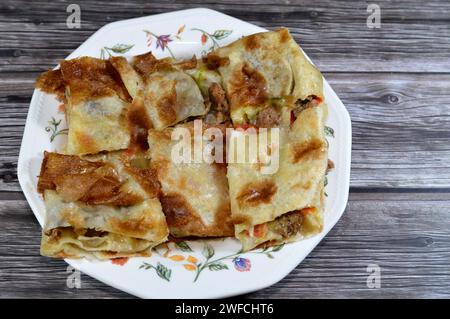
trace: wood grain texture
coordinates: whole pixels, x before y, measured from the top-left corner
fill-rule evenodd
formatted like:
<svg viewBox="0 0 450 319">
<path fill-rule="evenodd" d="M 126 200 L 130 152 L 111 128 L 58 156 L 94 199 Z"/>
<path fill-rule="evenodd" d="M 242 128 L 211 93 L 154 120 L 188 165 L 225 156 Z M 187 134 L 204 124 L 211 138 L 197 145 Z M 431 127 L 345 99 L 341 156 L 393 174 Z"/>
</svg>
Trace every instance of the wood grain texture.
<svg viewBox="0 0 450 319">
<path fill-rule="evenodd" d="M 310 57 L 320 69 L 347 107 L 352 118 L 353 132 L 351 191 L 348 207 L 343 217 L 320 245 L 287 277 L 273 286 L 245 296 L 251 298 L 311 298 L 315 297 L 346 298 L 450 297 L 450 173 L 450 1 L 335 1 L 325 0 L 305 1 L 287 0 L 283 1 L 253 0 L 248 1 L 222 0 L 207 3 L 187 0 L 167 1 L 112 1 L 100 0 L 76 1 L 82 8 L 82 28 L 69 30 L 65 25 L 67 5 L 74 1 L 29 1 L 3 0 L 0 4 L 0 287 L 0 297 L 128 298 L 132 297 L 82 274 L 82 289 L 70 289 L 66 287 L 67 264 L 39 256 L 40 229 L 21 192 L 17 179 L 16 164 L 34 81 L 38 73 L 52 67 L 69 54 L 98 29 L 109 22 L 194 7 L 208 7 L 269 29 L 284 26 L 288 27 Z M 379 264 L 382 272 L 381 289 L 367 289 L 367 264 Z M 369 29 L 366 24 L 368 3 L 378 3 L 381 8 L 381 29 Z"/>
<path fill-rule="evenodd" d="M 55 64 L 77 47 L 101 26 L 114 21 L 176 10 L 198 7 L 208 7 L 269 29 L 284 26 L 289 28 L 308 54 L 324 72 L 373 72 L 447 72 L 450 68 L 450 38 L 449 17 L 450 5 L 448 1 L 415 2 L 411 1 L 377 1 L 381 8 L 382 27 L 378 29 L 369 29 L 366 24 L 367 16 L 367 1 L 342 1 L 318 0 L 313 2 L 307 1 L 281 1 L 276 4 L 267 0 L 245 1 L 245 5 L 237 5 L 235 0 L 217 1 L 213 4 L 200 1 L 115 1 L 79 1 L 82 13 L 82 28 L 69 30 L 65 24 L 67 15 L 65 9 L 69 1 L 56 2 L 3 0 L 0 6 L 0 35 L 2 42 L 0 72 L 17 71 L 41 71 Z"/>
<path fill-rule="evenodd" d="M 350 196 L 348 207 L 341 220 L 316 249 L 288 276 L 273 286 L 248 295 L 251 298 L 307 298 L 322 297 L 339 298 L 354 297 L 358 298 L 367 297 L 450 297 L 450 272 L 448 268 L 450 257 L 450 234 L 448 230 L 450 226 L 450 193 L 437 194 L 419 193 L 394 194 L 390 193 L 355 193 Z M 39 256 L 40 228 L 24 199 L 18 199 L 0 201 L 0 217 L 2 221 L 0 236 L 0 254 L 2 258 L 0 270 L 0 297 L 67 297 L 74 298 L 97 297 L 130 297 L 124 293 L 106 286 L 83 274 L 80 289 L 68 289 L 66 283 L 68 277 L 67 266 L 64 262 Z M 366 284 L 368 274 L 366 269 L 369 264 L 378 264 L 381 268 L 381 289 L 369 289 Z"/>
<path fill-rule="evenodd" d="M 338 94 L 349 111 L 352 119 L 353 139 L 351 186 L 364 188 L 383 187 L 396 188 L 400 187 L 421 188 L 433 187 L 437 188 L 450 187 L 450 131 L 450 74 L 423 74 L 325 73 L 324 75 Z M 0 191 L 21 191 L 17 181 L 16 164 L 30 98 L 32 93 L 34 80 L 37 74 L 33 73 L 22 73 L 0 80 L 0 148 L 2 155 L 0 162 Z"/>
</svg>

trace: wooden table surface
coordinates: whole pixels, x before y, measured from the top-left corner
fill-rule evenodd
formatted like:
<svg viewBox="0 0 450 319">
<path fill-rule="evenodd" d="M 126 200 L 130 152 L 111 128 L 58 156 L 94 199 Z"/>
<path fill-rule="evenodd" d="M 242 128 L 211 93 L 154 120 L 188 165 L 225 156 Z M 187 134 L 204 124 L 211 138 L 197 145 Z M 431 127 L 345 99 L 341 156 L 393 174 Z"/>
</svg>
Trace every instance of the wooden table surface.
<svg viewBox="0 0 450 319">
<path fill-rule="evenodd" d="M 40 72 L 52 67 L 76 48 L 101 26 L 114 21 L 193 7 L 208 7 L 269 29 L 284 26 L 288 27 L 310 57 L 321 70 L 349 110 L 353 127 L 353 139 L 351 185 L 348 206 L 342 218 L 320 245 L 289 275 L 277 284 L 246 296 L 252 298 L 307 298 L 314 297 L 351 298 L 450 297 L 450 1 L 372 1 L 381 7 L 381 27 L 372 29 L 366 25 L 368 1 L 333 1 L 323 0 L 305 1 L 285 0 L 276 4 L 266 0 L 239 1 L 233 0 L 218 0 L 206 3 L 191 0 L 173 1 L 111 1 L 102 0 L 76 1 L 81 6 L 81 29 L 67 29 L 66 24 L 66 6 L 74 1 L 32 1 L 2 0 L 0 6 L 0 297 L 127 298 L 131 296 L 83 275 L 81 289 L 67 289 L 67 264 L 39 256 L 40 228 L 25 199 L 18 184 L 16 168 L 18 154 L 35 79 Z M 378 264 L 381 270 L 381 288 L 367 288 L 368 264 Z"/>
</svg>

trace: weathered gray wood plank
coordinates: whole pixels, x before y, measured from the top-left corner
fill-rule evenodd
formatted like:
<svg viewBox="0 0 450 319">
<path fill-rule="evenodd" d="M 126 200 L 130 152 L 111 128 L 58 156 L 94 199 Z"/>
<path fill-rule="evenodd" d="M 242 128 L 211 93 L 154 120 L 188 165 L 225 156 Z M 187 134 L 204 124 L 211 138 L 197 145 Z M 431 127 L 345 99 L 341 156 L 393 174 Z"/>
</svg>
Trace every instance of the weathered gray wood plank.
<svg viewBox="0 0 450 319">
<path fill-rule="evenodd" d="M 450 271 L 448 267 L 450 259 L 450 218 L 450 193 L 431 194 L 427 193 L 402 193 L 398 194 L 378 193 L 369 194 L 358 193 L 351 194 L 347 210 L 340 221 L 319 246 L 312 252 L 310 256 L 282 281 L 271 287 L 249 295 L 250 298 L 296 298 L 329 297 L 336 298 L 357 297 L 450 297 Z M 66 263 L 39 256 L 40 229 L 25 200 L 19 198 L 0 201 L 0 255 L 2 259 L 0 270 L 0 297 L 61 297 L 65 298 L 102 297 L 128 297 L 124 293 L 108 287 L 82 274 L 82 289 L 69 289 L 66 285 Z M 366 284 L 367 276 L 366 267 L 374 263 L 381 267 L 381 289 L 369 289 Z"/>
<path fill-rule="evenodd" d="M 325 75 L 351 113 L 353 129 L 353 144 L 351 186 L 360 188 L 387 187 L 391 188 L 404 187 L 416 188 L 437 187 L 450 187 L 450 116 L 450 74 L 384 74 L 362 73 L 355 74 L 327 73 Z M 2 154 L 0 161 L 0 191 L 20 191 L 17 181 L 16 170 L 16 163 L 33 86 L 36 73 L 21 73 L 14 76 L 8 76 L 0 80 L 0 150 Z"/>
<path fill-rule="evenodd" d="M 34 80 L 38 73 L 53 66 L 70 53 L 101 26 L 113 21 L 194 7 L 209 7 L 267 28 L 288 27 L 307 53 L 319 67 L 348 108 L 353 121 L 352 190 L 347 210 L 340 222 L 300 266 L 278 284 L 250 295 L 249 298 L 266 297 L 274 298 L 351 297 L 397 298 L 402 297 L 450 297 L 450 236 L 449 232 L 450 196 L 450 46 L 450 1 L 376 1 L 381 7 L 381 29 L 368 29 L 366 23 L 368 2 L 316 0 L 312 2 L 292 0 L 276 3 L 266 0 L 252 0 L 237 4 L 235 0 L 218 0 L 214 4 L 188 0 L 78 1 L 82 10 L 82 29 L 68 30 L 65 25 L 67 1 L 23 1 L 3 0 L 0 4 L 0 286 L 0 297 L 126 298 L 130 296 L 83 275 L 81 289 L 67 289 L 66 263 L 39 256 L 40 229 L 23 196 L 17 181 L 16 163 Z M 366 285 L 368 263 L 377 263 L 382 269 L 382 289 L 368 289 Z"/>
<path fill-rule="evenodd" d="M 366 24 L 367 15 L 367 3 L 360 1 L 337 2 L 326 0 L 319 0 L 312 3 L 301 1 L 287 1 L 274 5 L 269 1 L 264 0 L 247 2 L 241 6 L 232 1 L 217 1 L 214 5 L 200 1 L 138 1 L 128 2 L 94 1 L 78 1 L 82 11 L 82 29 L 68 29 L 65 24 L 67 14 L 65 10 L 67 4 L 42 1 L 22 1 L 4 0 L 0 5 L 0 38 L 2 42 L 0 72 L 19 71 L 40 71 L 53 65 L 72 51 L 100 27 L 112 21 L 195 7 L 209 7 L 263 27 L 272 28 L 283 26 L 290 28 L 305 50 L 320 68 L 325 72 L 361 72 L 374 71 L 397 72 L 450 72 L 450 19 L 448 15 L 450 5 L 448 1 L 439 1 L 416 3 L 409 1 L 377 1 L 381 8 L 381 29 L 369 29 Z"/>
</svg>

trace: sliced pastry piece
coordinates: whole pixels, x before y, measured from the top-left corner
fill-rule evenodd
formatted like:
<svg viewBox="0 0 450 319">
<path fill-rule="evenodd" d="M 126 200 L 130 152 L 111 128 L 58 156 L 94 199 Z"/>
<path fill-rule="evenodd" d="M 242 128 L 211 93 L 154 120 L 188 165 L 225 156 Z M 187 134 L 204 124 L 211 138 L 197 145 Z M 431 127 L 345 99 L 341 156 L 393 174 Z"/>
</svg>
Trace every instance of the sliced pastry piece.
<svg viewBox="0 0 450 319">
<path fill-rule="evenodd" d="M 207 111 L 203 97 L 193 78 L 183 71 L 182 65 L 169 59 L 157 60 L 151 53 L 147 53 L 136 57 L 130 62 L 142 79 L 142 94 L 143 104 L 154 128 L 159 130 L 182 121 L 190 117 L 204 115 Z M 123 77 L 125 72 L 121 72 Z M 128 79 L 123 81 L 127 83 Z M 135 78 L 135 74 L 131 77 Z"/>
<path fill-rule="evenodd" d="M 38 183 L 38 191 L 43 194 L 46 207 L 46 220 L 43 235 L 41 253 L 46 256 L 71 258 L 88 257 L 109 258 L 140 255 L 148 255 L 151 248 L 167 239 L 168 230 L 158 197 L 159 185 L 154 170 L 149 168 L 148 161 L 140 154 L 125 151 L 84 157 L 45 152 Z"/>
<path fill-rule="evenodd" d="M 158 179 L 161 184 L 161 194 L 160 199 L 172 237 L 179 237 L 193 236 L 202 237 L 232 236 L 234 232 L 230 214 L 230 204 L 226 174 L 226 164 L 204 161 L 202 157 L 196 159 L 194 155 L 194 145 L 183 160 L 176 159 L 182 149 L 177 146 L 183 141 L 189 146 L 194 144 L 194 135 L 192 121 L 184 125 L 180 125 L 175 128 L 167 128 L 161 131 L 150 129 L 148 137 L 149 141 L 149 154 L 151 165 L 157 172 Z M 219 157 L 219 153 L 224 151 L 215 148 L 216 142 L 212 139 L 204 138 L 196 153 L 201 154 L 208 152 L 214 152 L 215 156 Z M 183 128 L 184 140 L 177 140 L 181 137 L 175 130 Z M 222 135 L 223 127 L 214 127 L 217 136 Z M 174 140 L 170 137 L 174 134 Z"/>
<path fill-rule="evenodd" d="M 120 257 L 143 256 L 149 256 L 151 248 L 165 241 L 168 235 L 168 230 L 159 200 L 155 198 L 147 199 L 137 204 L 129 206 L 89 205 L 82 202 L 71 202 L 64 200 L 55 190 L 45 190 L 44 195 L 46 210 L 46 221 L 43 231 L 41 246 L 41 254 L 45 256 L 63 258 L 77 258 L 88 257 L 102 259 L 108 259 Z"/>
<path fill-rule="evenodd" d="M 282 121 L 279 131 L 279 140 L 274 132 L 270 130 L 269 143 L 260 145 L 271 150 L 264 154 L 271 154 L 271 160 L 275 161 L 274 169 L 264 171 L 263 168 L 270 164 L 262 161 L 260 156 L 254 163 L 228 163 L 228 177 L 230 193 L 232 216 L 235 223 L 235 235 L 242 243 L 245 251 L 261 245 L 270 245 L 293 241 L 321 232 L 323 225 L 323 192 L 325 175 L 327 167 L 327 144 L 324 134 L 324 123 L 327 113 L 327 107 L 323 104 L 303 110 L 291 125 L 291 112 L 284 110 L 282 116 Z M 257 133 L 239 132 L 235 134 L 235 139 L 241 134 L 262 134 L 261 130 Z M 275 155 L 279 153 L 279 160 Z M 248 139 L 248 144 L 253 143 Z M 228 149 L 230 156 L 232 151 Z"/>
<path fill-rule="evenodd" d="M 93 154 L 103 151 L 110 151 L 124 149 L 129 146 L 130 136 L 126 118 L 127 110 L 131 99 L 119 76 L 109 61 L 88 57 L 82 57 L 77 59 L 62 61 L 61 66 L 61 72 L 65 85 L 67 102 L 65 106 L 68 129 L 67 153 L 76 155 Z"/>
<path fill-rule="evenodd" d="M 208 112 L 205 117 L 205 122 L 212 125 L 229 122 L 229 104 L 226 95 L 226 93 L 222 85 L 222 79 L 218 71 L 209 65 L 207 59 L 197 60 L 196 67 L 185 71 L 185 72 L 192 76 L 200 89 L 205 100 L 208 106 Z"/>
<path fill-rule="evenodd" d="M 149 197 L 156 197 L 159 192 L 159 184 L 156 178 L 156 172 L 148 166 L 147 160 L 137 154 L 130 156 L 128 151 L 124 151 L 85 157 L 83 158 L 76 156 L 45 152 L 38 181 L 38 190 L 42 195 L 47 190 L 56 190 L 63 199 L 70 202 L 79 201 L 87 204 L 125 206 L 131 205 L 141 202 Z"/>
<path fill-rule="evenodd" d="M 127 114 L 127 122 L 131 136 L 130 147 L 135 147 L 146 150 L 148 148 L 147 139 L 147 130 L 153 127 L 149 114 L 144 104 L 144 80 L 135 68 L 130 64 L 126 58 L 122 57 L 113 57 L 109 60 L 120 76 L 128 92 L 132 99 L 132 103 L 129 107 Z"/>
<path fill-rule="evenodd" d="M 293 108 L 297 102 L 314 98 L 323 99 L 322 84 L 322 77 L 320 73 L 306 58 L 298 45 L 287 29 L 283 28 L 277 31 L 259 33 L 245 37 L 214 51 L 207 56 L 208 65 L 212 68 L 217 68 L 222 77 L 222 82 L 230 103 L 231 117 L 234 124 L 250 123 L 254 124 L 258 115 L 262 110 L 275 104 Z"/>
</svg>

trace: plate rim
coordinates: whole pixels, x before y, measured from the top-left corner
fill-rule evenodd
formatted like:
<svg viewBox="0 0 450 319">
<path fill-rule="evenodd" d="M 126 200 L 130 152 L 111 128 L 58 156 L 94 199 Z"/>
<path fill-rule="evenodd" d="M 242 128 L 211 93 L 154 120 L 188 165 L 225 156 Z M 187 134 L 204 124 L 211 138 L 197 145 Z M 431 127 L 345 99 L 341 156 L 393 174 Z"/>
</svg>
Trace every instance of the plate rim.
<svg viewBox="0 0 450 319">
<path fill-rule="evenodd" d="M 229 291 L 211 292 L 204 294 L 208 296 L 190 297 L 191 298 L 222 298 L 249 293 L 266 288 L 275 284 L 284 278 L 295 269 L 328 234 L 329 232 L 341 218 L 348 203 L 350 181 L 352 138 L 352 125 L 350 115 L 347 109 L 330 85 L 327 80 L 323 76 L 324 90 L 328 89 L 334 100 L 338 101 L 339 109 L 338 113 L 346 129 L 339 133 L 345 135 L 343 139 L 348 147 L 345 154 L 341 150 L 340 157 L 346 158 L 345 164 L 338 173 L 338 178 L 341 190 L 340 195 L 339 207 L 335 208 L 338 213 L 333 221 L 327 225 L 327 229 L 314 237 L 305 254 L 296 259 L 292 252 L 284 261 L 284 267 L 272 273 L 272 276 L 263 281 L 252 281 L 253 285 L 248 284 L 244 286 L 238 291 L 231 289 Z M 185 15 L 198 13 L 203 14 L 212 14 L 219 15 L 227 19 L 231 19 L 241 24 L 243 23 L 252 27 L 253 29 L 258 28 L 261 32 L 269 30 L 256 25 L 208 8 L 190 8 L 192 9 L 180 10 L 112 22 L 105 25 L 100 28 L 89 37 L 78 47 L 64 59 L 69 59 L 76 56 L 75 52 L 82 50 L 103 33 L 119 27 L 145 21 L 151 18 L 153 23 L 159 19 L 165 19 L 173 17 L 180 18 L 180 15 Z M 33 200 L 30 193 L 26 190 L 23 170 L 25 147 L 24 141 L 29 139 L 32 118 L 30 110 L 32 106 L 38 103 L 38 99 L 44 94 L 35 88 L 31 100 L 26 120 L 18 158 L 17 173 L 19 184 L 30 207 L 34 215 L 42 228 L 43 221 Z M 132 295 L 142 298 L 155 298 L 150 296 L 147 291 L 133 289 L 116 281 L 111 280 L 108 276 L 108 271 L 105 275 L 93 272 L 85 267 L 79 266 L 79 260 L 64 259 L 66 263 L 79 270 L 91 277 L 103 283 Z M 312 60 L 304 53 L 310 62 Z"/>
</svg>

